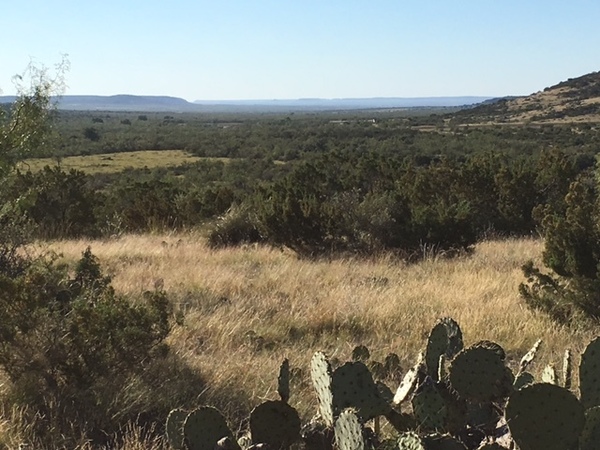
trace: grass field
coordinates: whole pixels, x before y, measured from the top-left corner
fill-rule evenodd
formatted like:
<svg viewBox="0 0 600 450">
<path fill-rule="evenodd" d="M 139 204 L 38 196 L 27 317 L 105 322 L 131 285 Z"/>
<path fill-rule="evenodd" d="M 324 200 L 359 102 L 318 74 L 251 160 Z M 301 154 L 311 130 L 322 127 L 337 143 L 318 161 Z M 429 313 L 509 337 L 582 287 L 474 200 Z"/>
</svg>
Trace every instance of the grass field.
<svg viewBox="0 0 600 450">
<path fill-rule="evenodd" d="M 89 174 L 106 173 L 117 173 L 129 168 L 135 169 L 165 167 L 174 167 L 189 163 L 197 162 L 201 159 L 222 160 L 227 161 L 227 158 L 201 158 L 190 154 L 182 150 L 146 150 L 140 151 L 80 156 L 71 156 L 60 159 L 60 166 L 65 170 L 76 169 Z M 55 158 L 31 158 L 20 164 L 20 169 L 25 170 L 30 169 L 35 172 L 40 170 L 47 165 L 53 167 L 59 164 Z"/>
<path fill-rule="evenodd" d="M 399 354 L 404 369 L 408 368 L 425 345 L 429 331 L 440 317 L 450 316 L 461 324 L 466 346 L 484 338 L 500 343 L 506 351 L 513 366 L 539 337 L 544 343 L 532 370 L 536 375 L 550 362 L 561 363 L 564 349 L 571 348 L 577 356 L 591 338 L 590 332 L 565 329 L 526 308 L 518 295 L 518 286 L 523 280 L 520 266 L 529 259 L 540 260 L 542 241 L 527 239 L 483 242 L 478 245 L 472 255 L 454 259 L 430 257 L 419 263 L 408 265 L 385 256 L 368 260 L 307 261 L 285 251 L 263 247 L 251 247 L 213 251 L 208 248 L 202 238 L 192 234 L 128 236 L 106 241 L 64 241 L 44 244 L 43 248 L 61 252 L 65 261 L 75 261 L 89 244 L 112 277 L 117 291 L 136 297 L 145 290 L 163 287 L 185 317 L 182 325 L 175 327 L 169 340 L 174 351 L 207 380 L 207 388 L 197 403 L 217 405 L 234 422 L 263 400 L 276 398 L 276 380 L 279 363 L 286 357 L 306 375 L 310 358 L 315 351 L 322 350 L 332 357 L 348 360 L 354 345 L 361 344 L 368 346 L 374 358 L 382 360 L 389 351 Z M 305 375 L 295 382 L 291 402 L 306 419 L 314 413 L 316 402 L 308 379 Z"/>
</svg>

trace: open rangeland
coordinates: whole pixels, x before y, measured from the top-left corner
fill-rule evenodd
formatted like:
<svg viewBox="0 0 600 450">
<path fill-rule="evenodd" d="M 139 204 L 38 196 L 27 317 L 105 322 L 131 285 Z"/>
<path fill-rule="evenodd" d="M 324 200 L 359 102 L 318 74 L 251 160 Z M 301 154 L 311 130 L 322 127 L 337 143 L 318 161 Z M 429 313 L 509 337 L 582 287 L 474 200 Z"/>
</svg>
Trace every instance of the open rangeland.
<svg viewBox="0 0 600 450">
<path fill-rule="evenodd" d="M 140 151 L 122 152 L 80 156 L 70 156 L 59 159 L 53 158 L 31 158 L 19 164 L 19 169 L 24 170 L 39 171 L 46 166 L 54 167 L 59 165 L 64 170 L 79 170 L 88 174 L 113 173 L 121 172 L 127 169 L 152 169 L 162 167 L 173 167 L 196 162 L 202 159 L 219 160 L 227 161 L 227 158 L 200 158 L 182 150 L 146 150 Z"/>
<path fill-rule="evenodd" d="M 130 235 L 108 240 L 74 240 L 39 244 L 43 249 L 60 253 L 65 261 L 74 262 L 89 245 L 113 280 L 116 290 L 135 299 L 144 291 L 159 288 L 166 290 L 184 320 L 174 327 L 169 342 L 175 352 L 206 381 L 206 388 L 196 403 L 216 405 L 234 422 L 263 400 L 277 398 L 277 375 L 280 362 L 287 357 L 292 366 L 302 369 L 293 384 L 291 403 L 307 419 L 316 411 L 316 402 L 307 376 L 310 357 L 319 349 L 332 357 L 347 360 L 356 344 L 366 344 L 374 359 L 381 360 L 390 352 L 398 353 L 405 371 L 424 348 L 429 331 L 440 317 L 451 316 L 461 325 L 466 345 L 485 339 L 500 343 L 506 350 L 513 368 L 539 337 L 544 341 L 532 370 L 536 375 L 550 362 L 560 364 L 564 350 L 570 347 L 577 356 L 590 339 L 590 332 L 571 330 L 558 326 L 543 315 L 528 310 L 518 295 L 518 285 L 524 281 L 520 266 L 529 259 L 540 261 L 543 243 L 535 238 L 480 242 L 472 255 L 451 259 L 432 256 L 410 265 L 386 256 L 365 260 L 351 259 L 311 261 L 299 259 L 290 252 L 261 246 L 219 250 L 209 250 L 202 237 L 192 234 Z"/>
</svg>

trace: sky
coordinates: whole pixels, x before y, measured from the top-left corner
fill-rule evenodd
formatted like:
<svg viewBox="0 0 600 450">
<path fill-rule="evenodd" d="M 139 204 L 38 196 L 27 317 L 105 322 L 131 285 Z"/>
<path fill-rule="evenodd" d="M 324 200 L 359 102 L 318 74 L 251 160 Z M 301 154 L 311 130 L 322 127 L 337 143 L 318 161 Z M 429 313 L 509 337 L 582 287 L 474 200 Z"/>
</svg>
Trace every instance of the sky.
<svg viewBox="0 0 600 450">
<path fill-rule="evenodd" d="M 71 69 L 65 74 L 66 95 L 167 95 L 193 100 L 337 98 L 528 95 L 561 81 L 600 70 L 600 0 L 287 0 L 0 0 L 0 88 L 5 96 L 15 94 L 12 76 L 22 73 L 29 64 L 51 69 L 66 56 Z"/>
</svg>

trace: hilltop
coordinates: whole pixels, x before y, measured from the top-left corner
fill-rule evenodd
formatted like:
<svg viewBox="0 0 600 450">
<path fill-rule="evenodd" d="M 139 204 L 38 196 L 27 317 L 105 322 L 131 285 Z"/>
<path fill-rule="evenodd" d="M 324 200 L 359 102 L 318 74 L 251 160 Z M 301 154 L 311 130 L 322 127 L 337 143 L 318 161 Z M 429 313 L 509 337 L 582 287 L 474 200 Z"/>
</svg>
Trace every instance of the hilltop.
<svg viewBox="0 0 600 450">
<path fill-rule="evenodd" d="M 522 124 L 527 123 L 549 124 L 570 122 L 585 123 L 593 123 L 600 122 L 600 72 L 594 72 L 583 76 L 566 80 L 529 96 L 519 97 L 503 98 L 485 102 L 468 110 L 464 110 L 456 114 L 456 118 L 463 123 L 483 124 L 490 123 Z"/>
</svg>

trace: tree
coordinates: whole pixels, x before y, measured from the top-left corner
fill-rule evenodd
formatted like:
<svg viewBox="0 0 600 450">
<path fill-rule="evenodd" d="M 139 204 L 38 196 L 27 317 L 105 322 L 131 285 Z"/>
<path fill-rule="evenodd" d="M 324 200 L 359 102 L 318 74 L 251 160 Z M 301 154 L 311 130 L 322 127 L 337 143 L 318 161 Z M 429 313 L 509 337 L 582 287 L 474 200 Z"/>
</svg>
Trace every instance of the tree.
<svg viewBox="0 0 600 450">
<path fill-rule="evenodd" d="M 542 229 L 545 239 L 543 258 L 544 265 L 553 272 L 542 271 L 529 262 L 523 269 L 528 281 L 520 286 L 520 293 L 530 307 L 547 313 L 558 322 L 574 325 L 590 320 L 597 323 L 600 319 L 600 183 L 599 177 L 600 169 L 596 168 L 596 179 L 589 173 L 583 173 L 570 186 L 568 194 L 564 197 L 564 205 L 548 204 L 541 210 L 542 220 Z"/>
<path fill-rule="evenodd" d="M 128 420 L 138 420 L 153 407 L 132 404 L 119 407 L 119 414 L 115 414 L 115 407 L 124 396 L 122 388 L 143 377 L 153 360 L 166 356 L 168 348 L 162 343 L 170 331 L 171 305 L 163 291 L 146 292 L 140 302 L 134 302 L 117 294 L 110 284 L 110 278 L 103 275 L 97 259 L 88 247 L 73 272 L 50 255 L 28 257 L 25 246 L 31 239 L 25 231 L 28 218 L 22 213 L 28 205 L 32 214 L 39 212 L 44 221 L 48 214 L 35 208 L 55 204 L 54 210 L 62 210 L 66 215 L 50 219 L 64 227 L 80 220 L 89 200 L 79 196 L 83 176 L 74 172 L 66 175 L 58 170 L 46 169 L 42 174 L 30 176 L 32 183 L 17 199 L 0 200 L 0 330 L 0 369 L 7 379 L 0 397 L 0 410 L 19 410 L 27 429 L 19 432 L 29 434 L 36 448 L 79 448 L 78 439 L 105 443 L 108 435 L 122 429 Z M 29 67 L 28 72 L 30 87 L 20 89 L 18 99 L 2 112 L 0 119 L 0 181 L 6 184 L 12 176 L 17 162 L 46 142 L 51 132 L 52 94 L 63 86 L 62 75 L 50 80 L 46 70 Z M 147 392 L 155 390 L 166 382 L 166 376 L 148 385 Z M 18 76 L 17 81 L 24 84 L 26 76 Z M 35 205 L 38 198 L 44 205 Z M 76 209 L 64 208 L 65 204 Z"/>
<path fill-rule="evenodd" d="M 22 75 L 15 76 L 14 80 L 18 95 L 13 104 L 0 107 L 0 182 L 4 183 L 19 161 L 48 142 L 51 131 L 51 119 L 53 108 L 51 96 L 62 92 L 64 88 L 64 74 L 68 68 L 68 61 L 64 59 L 56 66 L 54 76 L 51 76 L 47 68 L 30 65 Z M 30 237 L 30 222 L 20 211 L 19 203 L 27 197 L 27 193 L 22 193 L 18 198 L 2 202 L 0 206 L 0 274 L 15 276 L 23 272 L 29 263 L 21 249 Z"/>
<path fill-rule="evenodd" d="M 52 96 L 61 94 L 65 88 L 64 75 L 69 66 L 68 61 L 64 58 L 56 67 L 54 76 L 51 76 L 48 69 L 44 67 L 39 68 L 31 64 L 22 75 L 17 75 L 13 78 L 17 91 L 17 98 L 14 103 L 7 108 L 0 108 L 0 180 L 9 174 L 14 168 L 17 162 L 23 159 L 31 152 L 43 146 L 49 138 L 51 129 L 51 123 L 50 119 L 53 111 Z"/>
</svg>

